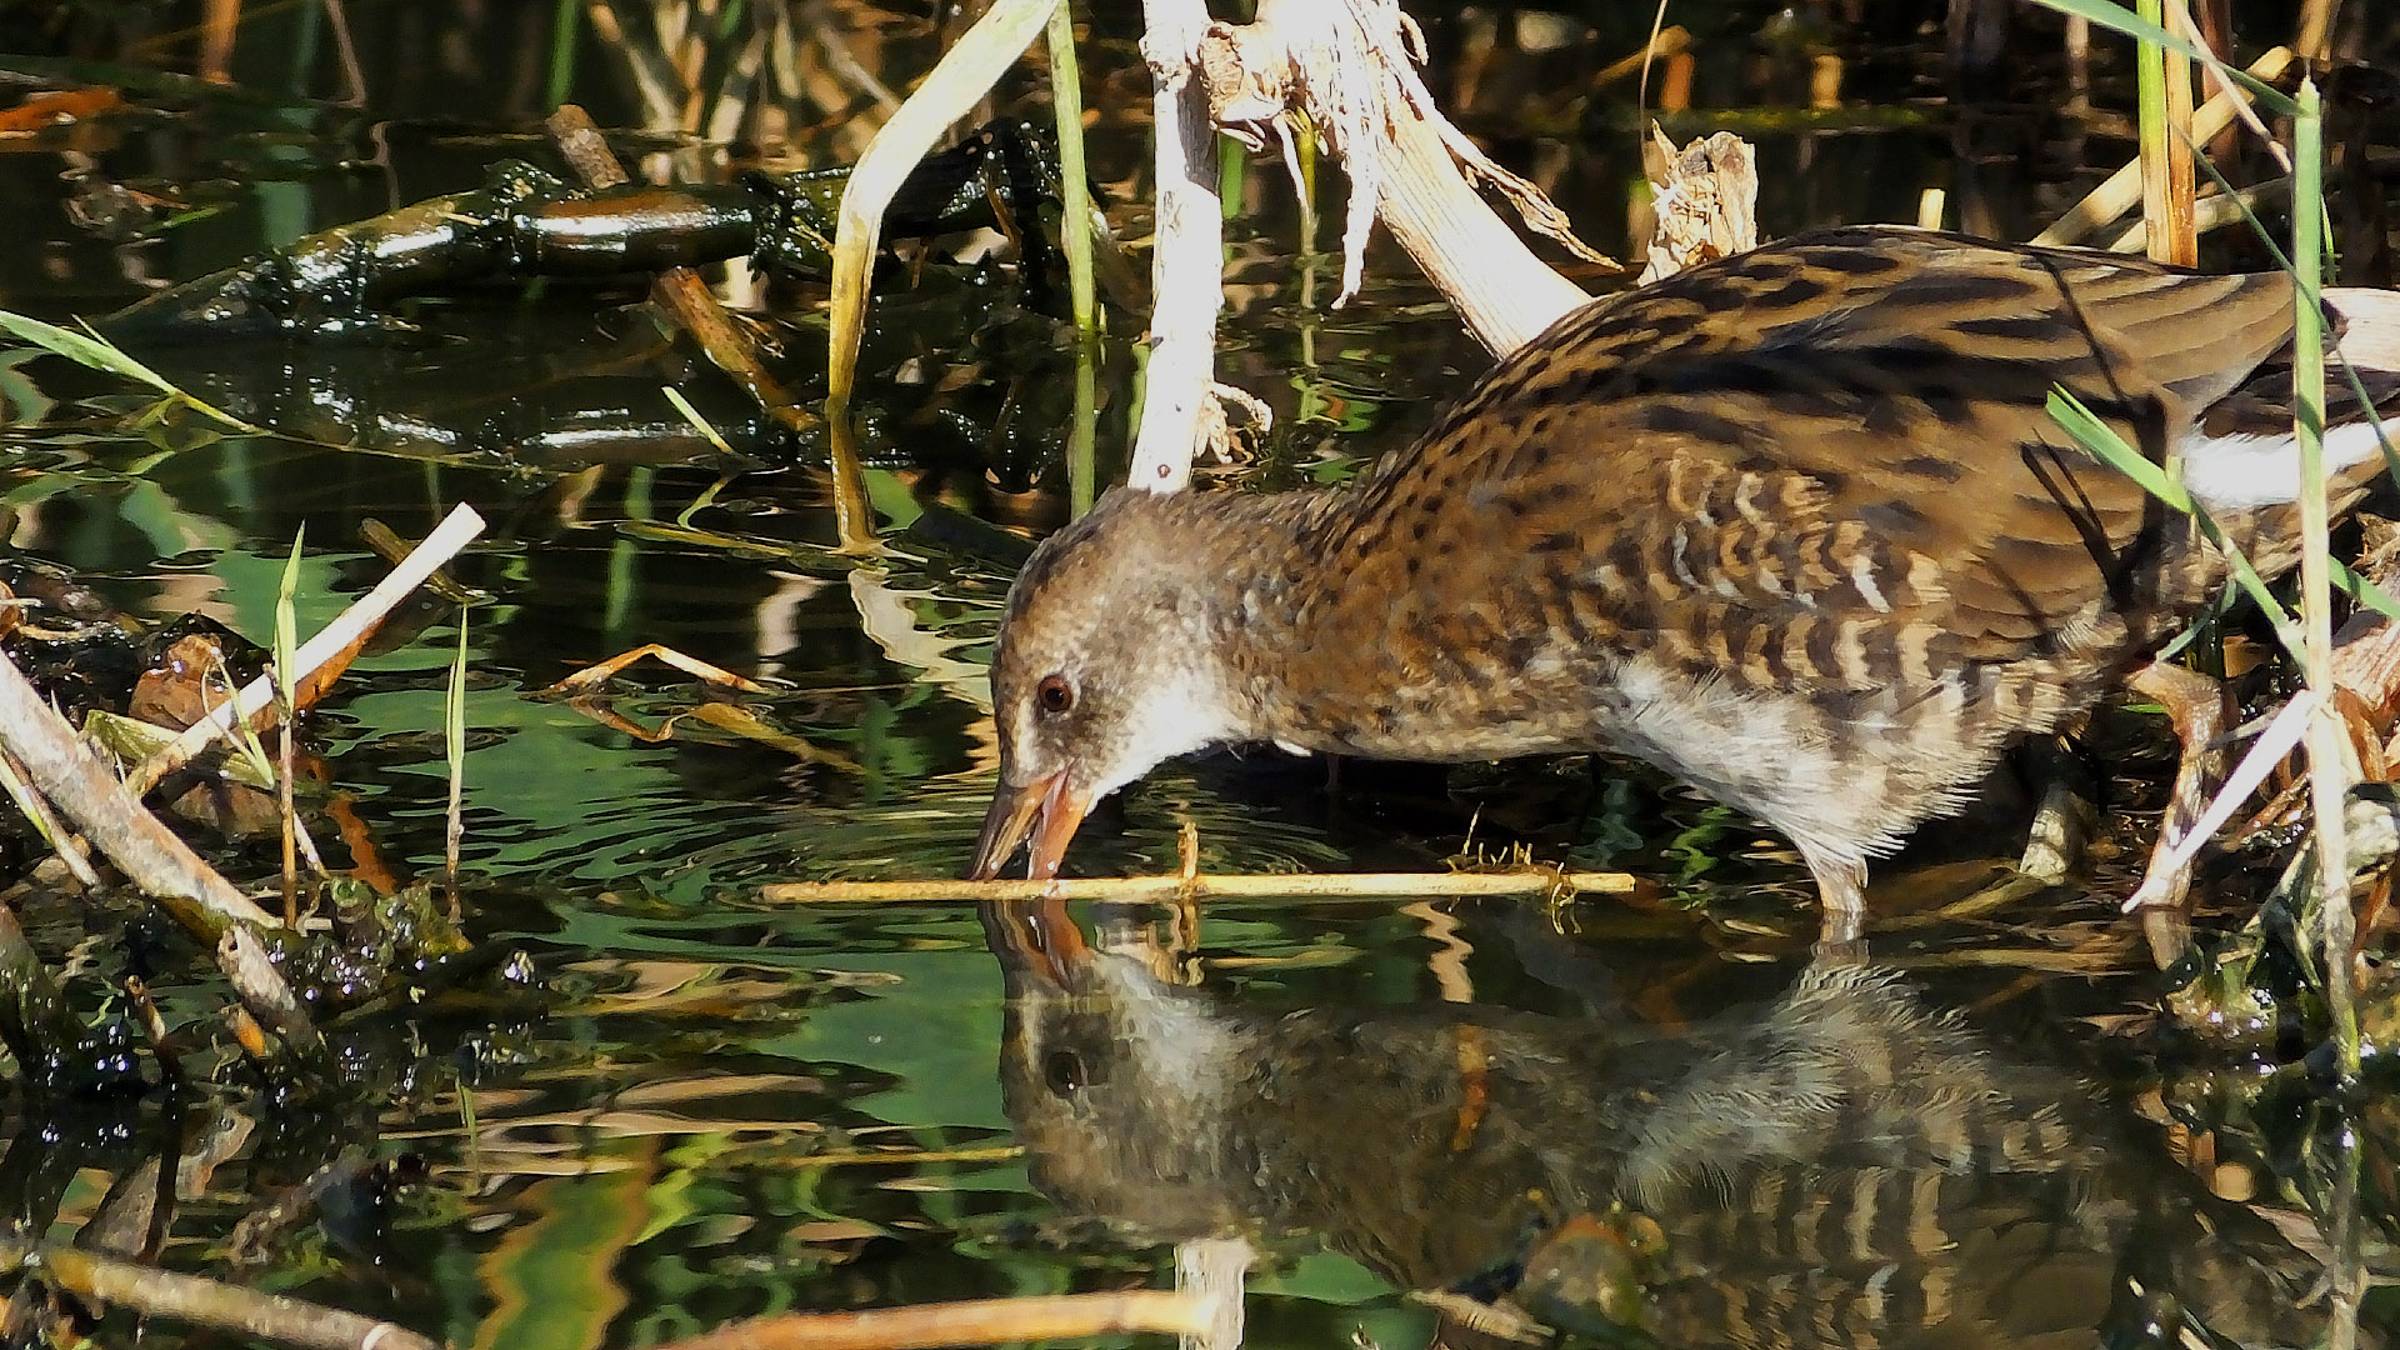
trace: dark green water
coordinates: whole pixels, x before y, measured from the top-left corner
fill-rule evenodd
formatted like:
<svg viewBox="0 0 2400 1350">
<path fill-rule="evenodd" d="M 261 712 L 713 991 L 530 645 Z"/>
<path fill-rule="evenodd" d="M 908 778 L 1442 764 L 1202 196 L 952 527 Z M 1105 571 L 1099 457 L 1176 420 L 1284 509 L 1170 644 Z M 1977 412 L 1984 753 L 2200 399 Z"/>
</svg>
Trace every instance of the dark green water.
<svg viewBox="0 0 2400 1350">
<path fill-rule="evenodd" d="M 1174 979 L 1149 913 L 1100 916 L 1092 959 L 1055 985 L 957 905 L 780 909 L 757 898 L 771 880 L 952 875 L 972 844 L 996 753 L 979 674 L 1015 549 L 1068 517 L 1077 366 L 1066 330 L 1002 272 L 939 265 L 886 282 L 864 366 L 870 488 L 888 554 L 868 564 L 838 556 L 821 444 L 779 438 L 725 379 L 662 334 L 633 284 L 488 287 L 410 306 L 418 341 L 136 347 L 169 378 L 286 438 L 228 436 L 189 416 L 128 430 L 138 393 L 54 359 L 0 353 L 0 490 L 12 549 L 71 569 L 118 608 L 158 620 L 198 611 L 265 641 L 284 553 L 305 526 L 299 618 L 311 630 L 383 571 L 358 536 L 370 516 L 413 538 L 462 501 L 492 521 L 454 570 L 495 598 L 470 616 L 465 866 L 469 933 L 529 953 L 555 996 L 523 1006 L 456 1000 L 362 1037 L 376 1100 L 342 1119 L 282 1114 L 232 1070 L 183 1100 L 239 1146 L 190 1190 L 166 1262 L 393 1318 L 462 1346 L 638 1346 L 756 1313 L 1169 1283 L 1175 1240 L 1236 1228 L 1255 1234 L 1250 1343 L 1424 1345 L 1438 1321 L 1414 1287 L 1494 1288 L 1549 1226 L 1624 1203 L 1663 1231 L 1650 1313 L 1667 1345 L 2167 1344 L 2184 1309 L 2233 1345 L 2305 1344 L 2324 1332 L 2322 1231 L 2362 1213 L 2371 1262 L 2395 1211 L 2388 1102 L 2344 1117 L 2154 1027 L 2161 983 L 2106 883 L 1973 914 L 1935 912 L 2019 843 L 2009 824 L 1938 827 L 1893 893 L 1872 979 L 1804 974 L 1811 894 L 1788 848 L 1675 787 L 1580 762 L 1449 771 L 1352 767 L 1335 793 L 1319 767 L 1265 752 L 1170 766 L 1094 817 L 1075 859 L 1091 875 L 1167 867 L 1188 821 L 1212 870 L 1431 868 L 1473 838 L 1646 876 L 1668 900 L 1587 900 L 1554 917 L 1519 902 L 1213 905 Z M 308 232 L 472 185 L 496 158 L 549 156 L 537 122 L 555 85 L 681 177 L 720 178 L 762 152 L 662 131 L 634 73 L 658 59 L 647 15 L 560 47 L 550 5 L 348 4 L 367 99 L 354 109 L 322 8 L 252 5 L 227 61 L 234 91 L 195 89 L 200 5 L 90 5 L 60 23 L 0 14 L 0 103 L 36 86 L 122 84 L 126 110 L 0 141 L 0 305 L 45 317 L 97 313 Z M 2126 153 L 2119 123 L 2062 115 L 2056 38 L 2036 21 L 1957 104 L 1934 22 L 1894 4 L 1844 16 L 1722 2 L 1675 12 L 1702 40 L 1684 134 L 1730 123 L 1759 142 L 1767 234 L 1838 221 L 1913 218 L 1921 188 L 1948 189 L 1956 222 L 2024 236 Z M 1220 374 L 1273 404 L 1279 423 L 1244 474 L 1269 485 L 1340 476 L 1404 444 L 1483 359 L 1394 253 L 1352 309 L 1327 313 L 1339 257 L 1303 255 L 1281 173 L 1254 165 L 1244 181 Z M 327 781 L 358 830 L 316 815 L 333 864 L 437 875 L 443 836 L 442 692 L 456 613 L 430 609 L 414 641 L 364 659 L 316 719 Z M 1621 248 L 1637 121 L 1630 86 L 1584 87 L 1648 25 L 1613 10 L 1554 50 L 1497 54 L 1462 119 L 1548 183 L 1602 248 Z M 0 1204 L 65 1236 L 167 1128 L 155 1106 L 90 1120 L 10 1105 Z M 1097 8 L 1085 82 L 1098 108 L 1094 173 L 1138 238 L 1144 85 L 1126 4 Z M 650 741 L 536 691 L 578 666 L 649 641 L 776 684 L 733 718 L 690 715 L 721 696 L 654 666 L 620 681 L 606 710 L 672 738 Z M 245 1265 L 236 1223 L 347 1150 L 427 1169 L 388 1203 L 347 1179 Z M 739 291 L 770 323 L 795 388 L 821 390 L 822 287 Z M 905 83 L 938 49 L 922 5 L 852 13 L 864 61 Z M 1095 380 L 1100 476 L 1120 465 L 1138 387 L 1122 314 Z M 849 154 L 840 115 L 801 104 L 765 152 L 817 163 Z M 1819 55 L 1846 62 L 1845 114 L 1807 116 L 1805 67 Z M 1473 26 L 1427 5 L 1444 97 Z M 661 389 L 677 387 L 744 455 L 727 463 L 682 423 Z M 27 907 L 37 941 L 63 961 L 76 929 L 54 901 Z M 270 877 L 272 842 L 214 845 L 243 881 Z M 2364 1179 L 2344 1193 L 2326 1146 L 2354 1129 Z M 2122 107 L 2124 62 L 2102 39 L 2095 98 Z M 212 1017 L 201 990 L 167 990 L 172 1010 Z M 738 10 L 707 71 L 747 38 Z"/>
</svg>

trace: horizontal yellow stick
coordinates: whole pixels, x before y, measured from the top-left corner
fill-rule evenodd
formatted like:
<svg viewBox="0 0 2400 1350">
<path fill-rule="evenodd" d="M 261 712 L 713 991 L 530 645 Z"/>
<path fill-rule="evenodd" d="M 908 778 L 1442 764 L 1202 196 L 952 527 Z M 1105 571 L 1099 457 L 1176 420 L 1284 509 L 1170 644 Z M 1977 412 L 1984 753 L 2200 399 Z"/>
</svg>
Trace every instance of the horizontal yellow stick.
<svg viewBox="0 0 2400 1350">
<path fill-rule="evenodd" d="M 1197 1337 L 1209 1331 L 1216 1318 L 1216 1303 L 1207 1297 L 1162 1290 L 1127 1291 L 1004 1298 L 843 1312 L 767 1316 L 730 1324 L 711 1332 L 674 1343 L 663 1350 L 896 1350 L 1063 1340 L 1145 1333 Z"/>
<path fill-rule="evenodd" d="M 1428 896 L 1477 897 L 1545 894 L 1557 889 L 1580 894 L 1629 894 L 1636 880 L 1627 873 L 1522 869 L 1500 872 L 1180 875 L 1101 878 L 978 881 L 945 879 L 846 882 L 836 881 L 769 884 L 761 889 L 761 899 L 776 904 L 847 903 L 997 902 L 1047 899 L 1117 902 L 1158 902 L 1185 899 L 1273 898 L 1284 899 Z"/>
</svg>

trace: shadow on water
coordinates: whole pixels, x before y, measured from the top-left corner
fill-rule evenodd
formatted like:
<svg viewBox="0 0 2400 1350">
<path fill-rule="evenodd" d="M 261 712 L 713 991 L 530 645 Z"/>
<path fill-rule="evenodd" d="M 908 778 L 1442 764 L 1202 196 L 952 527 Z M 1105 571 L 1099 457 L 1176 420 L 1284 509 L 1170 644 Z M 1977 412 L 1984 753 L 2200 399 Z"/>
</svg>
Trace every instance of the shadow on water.
<svg viewBox="0 0 2400 1350">
<path fill-rule="evenodd" d="M 1216 906 L 1192 945 L 1114 913 L 1077 938 L 938 905 L 777 910 L 755 899 L 765 880 L 951 874 L 972 843 L 996 753 L 979 677 L 1010 572 L 1029 539 L 1067 519 L 1076 358 L 1058 317 L 995 265 L 929 255 L 888 271 L 862 365 L 870 493 L 891 554 L 872 567 L 838 555 L 821 445 L 777 431 L 643 309 L 635 282 L 544 283 L 412 301 L 404 340 L 222 344 L 136 352 L 197 394 L 288 437 L 241 438 L 183 418 L 129 427 L 142 399 L 60 363 L 0 354 L 0 498 L 10 550 L 65 567 L 117 609 L 155 621 L 198 611 L 263 639 L 286 549 L 305 524 L 300 626 L 319 625 L 383 569 L 358 538 L 370 517 L 414 538 L 463 500 L 494 522 L 454 570 L 493 597 L 468 632 L 466 918 L 478 942 L 529 954 L 527 982 L 451 992 L 357 1030 L 359 1101 L 336 1117 L 291 1109 L 228 1066 L 172 1095 L 0 1122 L 0 1220 L 151 1243 L 164 1263 L 388 1316 L 463 1347 L 641 1345 L 755 1313 L 1164 1283 L 1176 1241 L 1253 1234 L 1252 1345 L 1499 1343 L 1505 1312 L 1606 1341 L 1639 1322 L 1664 1345 L 2298 1345 L 2318 1339 L 2341 1216 L 2363 1215 L 2367 1264 L 2388 1270 L 2400 1126 L 2385 1092 L 2338 1113 L 2278 1047 L 2237 1060 L 2158 1026 L 2159 980 L 2102 886 L 1983 914 L 1945 907 L 2015 826 L 1939 831 L 1861 970 L 1810 967 L 1805 876 L 1784 847 L 1691 795 L 1608 764 L 1326 773 L 1273 753 L 1216 756 L 1161 772 L 1101 809 L 1075 860 L 1094 874 L 1167 867 L 1189 822 L 1211 869 L 1431 867 L 1473 839 L 1652 878 L 1650 898 L 1542 911 L 1498 905 Z M 201 4 L 69 5 L 56 23 L 0 10 L 1 92 L 100 83 L 123 92 L 120 113 L 0 139 L 0 305 L 52 317 L 98 313 L 312 231 L 476 184 L 494 159 L 549 154 L 536 129 L 554 88 L 588 104 L 644 168 L 715 180 L 758 161 L 832 163 L 856 152 L 850 121 L 814 105 L 721 142 L 683 132 L 633 5 L 623 41 L 553 32 L 555 7 L 348 1 L 367 97 L 355 108 L 320 5 L 252 6 L 210 87 Z M 1922 4 L 1677 4 L 1696 45 L 1673 135 L 1732 125 L 1759 144 L 1765 230 L 1915 217 L 1922 188 L 1947 189 L 1957 223 L 2021 238 L 2125 155 L 2123 118 L 2073 107 L 2050 30 L 2020 16 L 2022 62 L 1956 70 Z M 1484 361 L 1426 287 L 1383 251 L 1357 305 L 1328 313 L 1339 258 L 1303 251 L 1281 172 L 1253 164 L 1241 181 L 1221 375 L 1271 403 L 1277 429 L 1222 475 L 1276 486 L 1343 478 L 1408 440 Z M 1646 5 L 1585 20 L 1424 3 L 1440 95 L 1613 251 L 1624 247 L 1639 125 L 1629 84 L 1595 82 L 1648 28 Z M 446 616 L 417 640 L 368 654 L 314 719 L 340 866 L 425 878 L 441 867 Z M 178 942 L 145 916 L 45 895 L 18 907 L 87 1010 Z M 1116 208 L 1148 199 L 1133 4 L 1090 6 L 1095 176 Z M 736 704 L 676 674 L 636 674 L 584 705 L 532 697 L 572 668 L 648 641 L 778 683 Z M 822 286 L 735 278 L 795 390 L 821 393 Z M 904 84 L 941 41 L 925 5 L 836 4 L 860 54 Z M 1139 385 L 1135 343 L 1116 333 L 1096 379 L 1102 481 L 1120 466 Z M 274 873 L 272 839 L 203 841 L 241 879 Z M 2400 14 L 2369 21 L 2368 63 L 2400 67 Z M 215 1018 L 207 990 L 160 986 L 176 1022 Z M 737 452 L 724 459 L 666 401 L 678 388 Z M 2098 59 L 2094 104 L 2125 107 L 2123 62 Z M 2241 3 L 2236 31 L 2277 31 L 2281 6 Z M 2351 221 L 2345 267 L 2390 266 Z M 1826 57 L 1844 80 L 1832 107 L 1811 107 Z M 2396 1321 L 2371 1294 L 2368 1343 Z"/>
</svg>

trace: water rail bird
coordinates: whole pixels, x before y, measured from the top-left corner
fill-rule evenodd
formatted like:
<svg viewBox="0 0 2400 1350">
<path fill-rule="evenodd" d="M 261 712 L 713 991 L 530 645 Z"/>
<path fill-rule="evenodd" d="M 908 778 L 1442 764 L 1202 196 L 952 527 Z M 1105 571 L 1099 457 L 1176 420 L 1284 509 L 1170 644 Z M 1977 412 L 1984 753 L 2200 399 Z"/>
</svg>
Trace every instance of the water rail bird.
<svg viewBox="0 0 2400 1350">
<path fill-rule="evenodd" d="M 1592 750 L 1638 757 L 1769 826 L 1796 845 L 1820 889 L 1828 941 L 1859 937 L 1867 861 L 1963 803 L 2015 739 L 2052 730 L 2094 703 L 2192 619 L 2224 584 L 2228 565 L 2189 520 L 2077 446 L 2045 408 L 2062 386 L 2155 463 L 2177 455 L 2187 490 L 2270 577 L 2296 564 L 2299 469 L 2288 394 L 2295 293 L 2284 274 L 2206 275 L 2106 254 L 2007 245 L 1880 226 L 1800 235 L 1583 306 L 1497 365 L 1420 439 L 1347 486 L 1279 494 L 1115 491 L 1036 550 L 1012 588 L 991 667 L 1003 773 L 972 869 L 989 877 L 1030 837 L 1032 875 L 1051 876 L 1090 804 L 1173 756 L 1232 741 L 1371 758 L 1453 762 Z M 2356 500 L 2381 466 L 2376 420 L 2400 411 L 2400 311 L 2389 292 L 2328 291 L 2331 322 L 2384 412 L 2337 397 L 2325 440 L 2337 509 Z"/>
</svg>

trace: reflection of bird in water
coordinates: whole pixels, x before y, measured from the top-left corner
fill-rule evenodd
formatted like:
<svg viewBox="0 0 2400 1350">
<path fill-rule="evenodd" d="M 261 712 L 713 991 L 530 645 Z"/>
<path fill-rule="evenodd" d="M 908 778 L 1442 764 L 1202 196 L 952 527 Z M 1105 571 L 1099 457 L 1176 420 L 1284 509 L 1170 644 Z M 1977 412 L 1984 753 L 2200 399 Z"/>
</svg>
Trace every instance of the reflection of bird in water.
<svg viewBox="0 0 2400 1350">
<path fill-rule="evenodd" d="M 1039 1186 L 1063 1207 L 1167 1241 L 1234 1231 L 1314 1234 L 1404 1288 L 1509 1296 L 1549 1324 L 1589 1329 L 1638 1320 L 1665 1346 L 2089 1346 L 2097 1343 L 2251 1347 L 2314 1342 L 2324 1313 L 2294 1308 L 2322 1271 L 2245 1210 L 2213 1201 L 2130 1129 L 2116 1131 L 2091 1086 L 2067 1073 L 2007 1058 L 1955 1016 L 1932 1010 L 1893 976 L 1857 966 L 1814 965 L 1778 1000 L 1683 1031 L 1456 1004 L 1265 1012 L 1218 994 L 1162 982 L 1142 959 L 1087 947 L 1055 907 L 987 920 L 1010 987 L 1001 1084 Z M 1617 1234 L 1651 1254 L 1621 1261 L 1622 1277 L 1533 1287 L 1575 1232 Z M 1454 1323 L 1445 1343 L 1477 1343 Z"/>
</svg>

